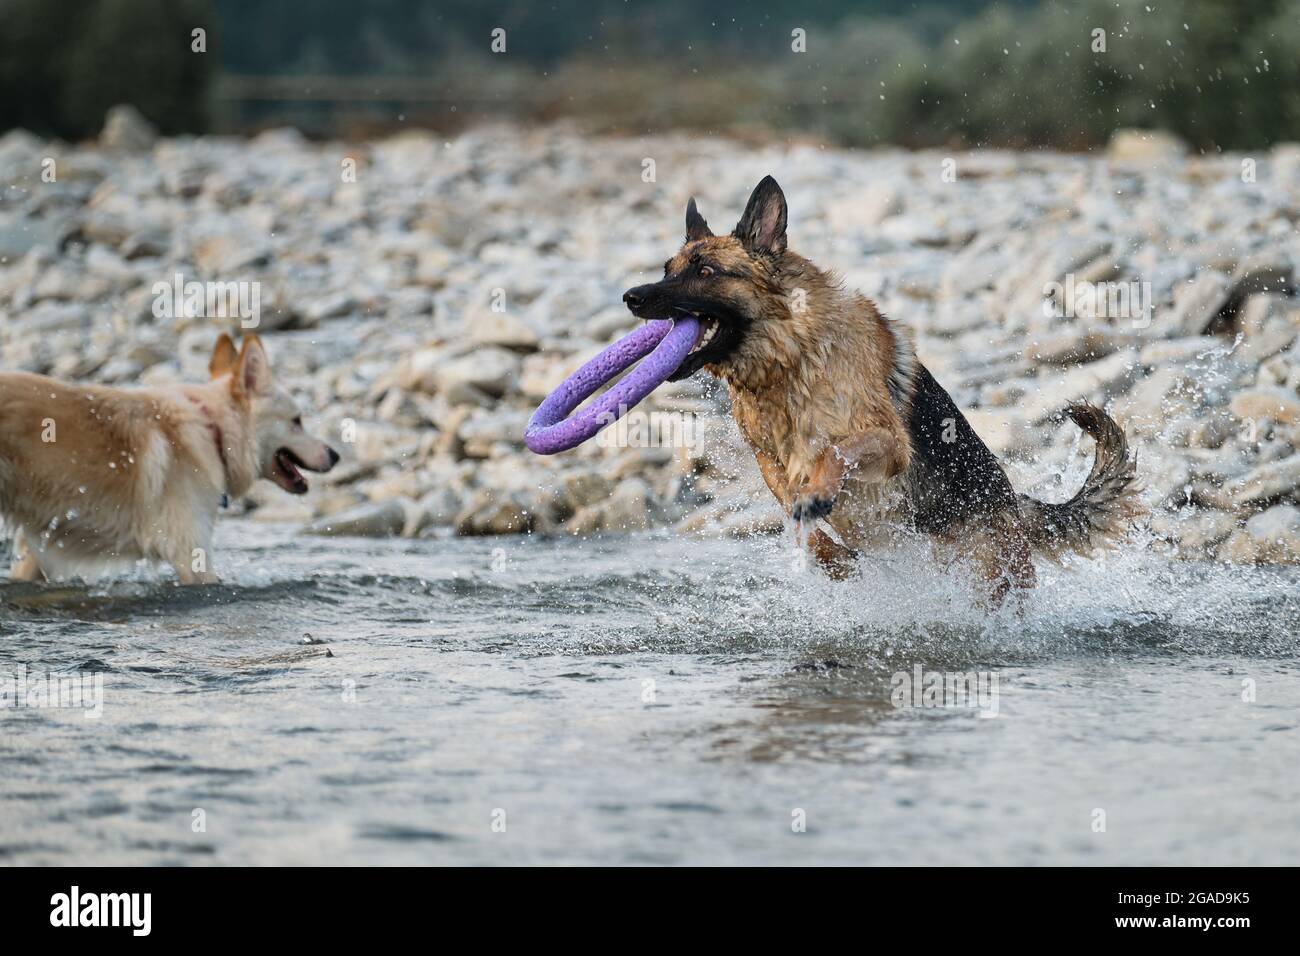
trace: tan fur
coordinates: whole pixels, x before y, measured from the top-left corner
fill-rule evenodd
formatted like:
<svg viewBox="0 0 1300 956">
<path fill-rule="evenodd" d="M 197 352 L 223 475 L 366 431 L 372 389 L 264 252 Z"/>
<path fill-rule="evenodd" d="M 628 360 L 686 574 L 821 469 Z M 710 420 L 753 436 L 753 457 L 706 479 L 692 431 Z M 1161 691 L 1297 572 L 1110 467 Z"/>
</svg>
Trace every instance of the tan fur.
<svg viewBox="0 0 1300 956">
<path fill-rule="evenodd" d="M 947 553 L 939 556 L 967 564 L 985 585 L 992 606 L 1000 605 L 1012 588 L 1033 588 L 1037 579 L 1031 556 L 1031 543 L 1020 522 L 1013 517 L 1005 515 L 985 525 L 967 525 L 939 539 Z"/>
<path fill-rule="evenodd" d="M 876 431 L 880 436 L 879 464 L 890 477 L 905 471 L 911 455 L 906 429 L 883 384 L 889 379 L 900 344 L 889 324 L 863 295 L 845 290 L 839 279 L 790 251 L 777 261 L 752 258 L 734 236 L 709 237 L 687 244 L 667 266 L 673 273 L 685 269 L 693 254 L 703 254 L 750 280 L 722 279 L 734 286 L 734 296 L 747 298 L 755 318 L 745 340 L 724 366 L 705 365 L 705 370 L 729 382 L 735 418 L 752 447 L 779 461 L 795 491 L 811 483 L 825 452 L 835 443 Z"/>
<path fill-rule="evenodd" d="M 731 280 L 735 297 L 746 296 L 753 322 L 739 348 L 724 365 L 705 365 L 705 370 L 728 382 L 734 419 L 756 454 L 769 461 L 764 477 L 785 487 L 778 497 L 789 512 L 800 498 L 834 496 L 845 483 L 865 493 L 845 496 L 827 520 L 848 545 L 859 544 L 875 520 L 887 483 L 906 472 L 912 454 L 907 430 L 886 385 L 899 358 L 912 361 L 910 333 L 881 316 L 869 299 L 845 289 L 838 278 L 790 251 L 779 261 L 753 258 L 733 235 L 689 242 L 668 265 L 669 271 L 680 271 L 698 251 L 751 281 Z"/>
<path fill-rule="evenodd" d="M 847 577 L 853 570 L 853 552 L 836 541 L 820 529 L 813 529 L 808 540 L 808 547 L 823 568 L 832 578 L 841 579 Z M 793 503 L 792 491 L 784 469 L 775 459 L 761 451 L 755 451 L 761 474 L 771 491 L 788 515 L 791 511 Z"/>
<path fill-rule="evenodd" d="M 1099 409 L 1080 403 L 1067 413 L 1098 442 L 1097 460 L 1083 489 L 1067 503 L 1047 504 L 1016 494 L 989 452 L 970 431 L 964 447 L 978 450 L 975 459 L 951 457 L 946 465 L 935 464 L 934 409 L 954 406 L 916 360 L 912 334 L 904 327 L 882 316 L 871 301 L 786 247 L 786 200 L 770 176 L 757 185 L 733 234 L 715 237 L 692 200 L 686 208 L 687 242 L 665 265 L 664 281 L 629 289 L 623 299 L 642 318 L 668 318 L 684 310 L 703 316 L 714 328 L 744 328 L 738 345 L 718 331 L 717 343 L 701 332 L 701 368 L 728 383 L 734 419 L 754 452 L 764 480 L 787 514 L 803 525 L 825 519 L 840 541 L 815 528 L 807 544 L 827 572 L 839 578 L 850 568 L 854 550 L 885 544 L 921 499 L 929 530 L 949 558 L 967 562 L 986 583 L 995 605 L 1014 587 L 1031 587 L 1036 582 L 1031 550 L 1055 556 L 1066 550 L 1082 552 L 1121 533 L 1137 510 L 1134 472 L 1122 431 Z M 960 461 L 974 486 L 956 491 L 947 468 Z M 921 377 L 927 382 L 926 405 L 913 405 Z M 935 500 L 943 500 L 944 521 L 934 522 Z"/>
<path fill-rule="evenodd" d="M 215 582 L 211 550 L 213 526 L 222 495 L 243 496 L 258 477 L 272 477 L 276 450 L 288 447 L 309 469 L 328 470 L 337 455 L 290 423 L 297 413 L 289 397 L 274 388 L 264 350 L 255 335 L 247 337 L 238 355 L 227 335 L 218 339 L 210 366 L 214 377 L 207 383 L 132 390 L 93 385 L 80 386 L 26 373 L 0 374 L 0 515 L 15 533 L 12 579 L 26 580 L 99 570 L 107 563 L 142 559 L 170 563 L 183 583 Z"/>
</svg>

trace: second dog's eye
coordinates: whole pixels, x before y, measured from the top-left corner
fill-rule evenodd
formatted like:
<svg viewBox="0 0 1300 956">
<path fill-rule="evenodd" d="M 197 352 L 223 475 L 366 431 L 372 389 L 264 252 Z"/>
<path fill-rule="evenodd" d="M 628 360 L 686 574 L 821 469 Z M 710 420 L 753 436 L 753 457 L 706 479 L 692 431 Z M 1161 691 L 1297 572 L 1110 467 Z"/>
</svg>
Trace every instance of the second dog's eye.
<svg viewBox="0 0 1300 956">
<path fill-rule="evenodd" d="M 300 415 L 294 418 L 292 423 L 295 427 L 302 428 L 302 419 Z"/>
<path fill-rule="evenodd" d="M 714 274 L 713 268 L 707 265 L 703 265 L 699 267 L 698 273 L 700 277 L 708 277 Z"/>
</svg>

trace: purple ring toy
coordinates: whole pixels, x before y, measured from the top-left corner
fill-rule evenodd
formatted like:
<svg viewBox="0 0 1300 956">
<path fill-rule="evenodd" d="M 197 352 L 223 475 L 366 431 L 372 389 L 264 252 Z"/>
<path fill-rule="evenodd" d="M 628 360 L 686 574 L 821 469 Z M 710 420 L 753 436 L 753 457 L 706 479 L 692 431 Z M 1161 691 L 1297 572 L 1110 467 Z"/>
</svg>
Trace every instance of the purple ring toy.
<svg viewBox="0 0 1300 956">
<path fill-rule="evenodd" d="M 609 346 L 574 372 L 547 397 L 530 418 L 524 437 L 526 446 L 535 453 L 547 455 L 571 449 L 587 440 L 639 402 L 678 368 L 695 344 L 699 329 L 699 319 L 683 314 L 675 319 L 651 321 Z M 646 358 L 626 377 L 589 406 L 570 418 L 570 412 L 600 387 L 647 354 Z"/>
</svg>

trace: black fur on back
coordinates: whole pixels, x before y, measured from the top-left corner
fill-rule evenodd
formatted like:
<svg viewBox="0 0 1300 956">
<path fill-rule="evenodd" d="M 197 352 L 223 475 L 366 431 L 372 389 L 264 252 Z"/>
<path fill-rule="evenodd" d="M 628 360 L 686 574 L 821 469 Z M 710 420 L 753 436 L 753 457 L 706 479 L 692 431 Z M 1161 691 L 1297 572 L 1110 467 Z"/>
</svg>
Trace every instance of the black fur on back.
<svg viewBox="0 0 1300 956">
<path fill-rule="evenodd" d="M 923 365 L 918 363 L 907 424 L 913 447 L 908 475 L 915 527 L 920 531 L 940 534 L 953 530 L 973 518 L 998 514 L 1019 516 L 1017 496 L 998 460 L 974 431 L 946 391 Z"/>
<path fill-rule="evenodd" d="M 1143 510 L 1136 478 L 1136 463 L 1127 446 L 1123 429 L 1101 409 L 1083 402 L 1070 405 L 1065 414 L 1097 442 L 1093 466 L 1084 486 L 1069 500 L 1060 504 L 1042 502 L 1014 491 L 1000 463 L 974 431 L 948 394 L 923 365 L 917 364 L 907 423 L 913 447 L 908 479 L 914 524 L 918 531 L 937 534 L 954 533 L 973 518 L 986 525 L 1018 528 L 1036 550 L 1058 559 L 1065 551 L 1086 554 L 1099 545 L 1117 539 Z"/>
</svg>

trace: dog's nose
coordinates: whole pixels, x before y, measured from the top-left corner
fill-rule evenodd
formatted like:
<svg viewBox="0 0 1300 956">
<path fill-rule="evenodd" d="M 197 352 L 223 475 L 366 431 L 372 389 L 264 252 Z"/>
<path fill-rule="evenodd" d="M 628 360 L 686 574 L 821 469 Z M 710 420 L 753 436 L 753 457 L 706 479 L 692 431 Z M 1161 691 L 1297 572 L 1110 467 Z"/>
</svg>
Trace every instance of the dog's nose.
<svg viewBox="0 0 1300 956">
<path fill-rule="evenodd" d="M 626 291 L 622 297 L 625 304 L 631 309 L 635 309 L 644 304 L 644 296 L 639 293 L 639 287 Z"/>
<path fill-rule="evenodd" d="M 327 447 L 329 463 L 328 468 L 332 468 L 336 464 L 337 464 L 341 457 L 337 451 L 336 451 L 332 447 L 328 448 Z"/>
</svg>

